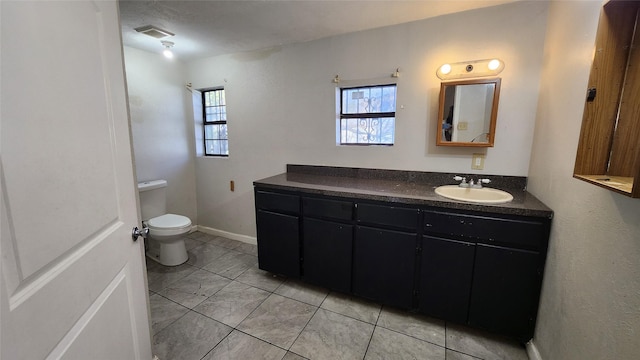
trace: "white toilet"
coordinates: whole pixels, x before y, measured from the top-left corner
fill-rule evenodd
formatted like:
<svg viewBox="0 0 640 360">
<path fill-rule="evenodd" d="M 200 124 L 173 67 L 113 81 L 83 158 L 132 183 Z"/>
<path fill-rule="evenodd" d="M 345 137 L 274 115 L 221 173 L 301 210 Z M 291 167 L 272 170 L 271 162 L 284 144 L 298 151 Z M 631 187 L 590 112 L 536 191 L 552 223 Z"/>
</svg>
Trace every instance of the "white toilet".
<svg viewBox="0 0 640 360">
<path fill-rule="evenodd" d="M 154 180 L 138 183 L 138 186 L 143 224 L 149 228 L 149 236 L 147 240 L 147 248 L 146 255 L 150 258 L 166 266 L 177 266 L 187 261 L 188 257 L 183 236 L 191 230 L 191 220 L 185 216 L 166 213 L 166 191 L 167 182 L 164 180 Z"/>
</svg>

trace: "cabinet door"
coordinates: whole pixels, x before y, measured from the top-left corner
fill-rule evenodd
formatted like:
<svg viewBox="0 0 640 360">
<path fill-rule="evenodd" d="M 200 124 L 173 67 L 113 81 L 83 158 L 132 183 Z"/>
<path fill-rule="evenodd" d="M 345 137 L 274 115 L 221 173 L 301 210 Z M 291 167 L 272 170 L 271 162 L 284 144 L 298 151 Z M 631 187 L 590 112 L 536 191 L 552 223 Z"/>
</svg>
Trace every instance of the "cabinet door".
<svg viewBox="0 0 640 360">
<path fill-rule="evenodd" d="M 440 318 L 466 324 L 470 297 L 475 250 L 475 244 L 428 236 L 424 236 L 422 242 L 422 249 L 419 294 L 419 310 L 423 313 Z"/>
<path fill-rule="evenodd" d="M 357 295 L 372 299 L 387 304 L 405 308 L 411 308 L 413 304 L 413 291 L 416 251 L 416 234 L 358 226 L 356 232 L 354 251 L 353 282 L 353 292 Z"/>
<path fill-rule="evenodd" d="M 344 224 L 314 219 L 305 218 L 303 222 L 303 274 L 305 280 L 330 288 L 345 292 L 351 292 L 351 268 L 352 248 L 353 226 Z"/>
<path fill-rule="evenodd" d="M 299 218 L 296 216 L 285 215 L 262 210 L 257 210 L 257 232 L 258 252 L 259 268 L 264 270 L 297 278 L 300 277 L 300 254 L 299 231 Z"/>
<path fill-rule="evenodd" d="M 469 324 L 519 338 L 524 341 L 529 340 L 533 334 L 541 281 L 541 275 L 539 271 L 540 255 L 535 252 L 477 244 L 476 257 L 469 314 Z"/>
</svg>

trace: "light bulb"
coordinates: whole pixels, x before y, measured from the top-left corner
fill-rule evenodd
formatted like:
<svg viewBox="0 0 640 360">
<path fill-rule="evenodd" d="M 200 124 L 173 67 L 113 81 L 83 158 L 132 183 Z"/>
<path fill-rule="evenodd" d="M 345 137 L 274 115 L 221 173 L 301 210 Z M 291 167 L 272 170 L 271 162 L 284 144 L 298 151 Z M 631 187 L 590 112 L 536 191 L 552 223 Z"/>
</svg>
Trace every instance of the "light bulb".
<svg viewBox="0 0 640 360">
<path fill-rule="evenodd" d="M 163 54 L 165 57 L 170 59 L 173 58 L 173 55 L 172 51 L 168 48 L 163 51 Z"/>
<path fill-rule="evenodd" d="M 440 69 L 441 73 L 446 75 L 450 73 L 452 69 L 450 64 L 443 64 Z"/>
<path fill-rule="evenodd" d="M 498 69 L 500 66 L 500 61 L 496 59 L 492 59 L 488 64 L 488 69 L 493 71 L 494 70 Z"/>
</svg>

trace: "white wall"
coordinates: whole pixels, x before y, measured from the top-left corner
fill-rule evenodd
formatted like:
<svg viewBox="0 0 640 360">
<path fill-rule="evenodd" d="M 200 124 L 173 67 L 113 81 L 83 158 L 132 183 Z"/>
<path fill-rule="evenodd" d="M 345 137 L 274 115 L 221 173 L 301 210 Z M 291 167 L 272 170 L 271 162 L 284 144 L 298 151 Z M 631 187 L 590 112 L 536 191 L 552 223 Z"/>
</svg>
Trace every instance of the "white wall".
<svg viewBox="0 0 640 360">
<path fill-rule="evenodd" d="M 555 211 L 537 325 L 534 342 L 544 360 L 621 359 L 638 359 L 640 352 L 640 199 L 632 199 L 572 178 L 573 170 L 594 46 L 600 7 L 600 1 L 554 1 L 550 7 L 541 86 L 529 179 L 529 190 Z"/>
<path fill-rule="evenodd" d="M 138 181 L 164 179 L 168 181 L 167 194 L 167 207 L 169 212 L 188 216 L 196 224 L 197 214 L 195 183 L 195 152 L 193 122 L 190 108 L 191 104 L 191 96 L 185 86 L 185 73 L 184 64 L 176 60 L 168 60 L 161 55 L 124 46 L 124 52 L 136 172 Z"/>
<path fill-rule="evenodd" d="M 485 170 L 478 173 L 527 176 L 538 94 L 547 11 L 547 2 L 519 2 L 513 4 L 449 15 L 401 25 L 349 34 L 265 51 L 215 57 L 189 63 L 187 80 L 197 88 L 224 86 L 227 92 L 230 150 L 229 158 L 196 158 L 198 224 L 239 234 L 255 236 L 252 184 L 254 180 L 284 172 L 287 163 L 470 173 L 472 152 L 486 152 Z M 498 118 L 495 147 L 486 150 L 439 148 L 435 145 L 440 80 L 434 75 L 441 63 L 492 58 L 498 57 L 505 61 Z M 399 66 L 400 72 L 397 100 L 396 143 L 393 147 L 343 147 L 335 145 L 335 85 L 331 81 L 338 73 L 342 79 L 356 81 L 388 77 Z M 236 180 L 236 192 L 229 192 L 229 180 Z"/>
</svg>

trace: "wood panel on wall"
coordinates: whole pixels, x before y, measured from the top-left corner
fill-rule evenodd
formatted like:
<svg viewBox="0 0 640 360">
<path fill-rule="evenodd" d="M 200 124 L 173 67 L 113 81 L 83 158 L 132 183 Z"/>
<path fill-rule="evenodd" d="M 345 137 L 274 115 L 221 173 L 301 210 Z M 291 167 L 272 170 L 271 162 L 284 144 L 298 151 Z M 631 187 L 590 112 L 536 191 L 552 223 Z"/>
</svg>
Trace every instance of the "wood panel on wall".
<svg viewBox="0 0 640 360">
<path fill-rule="evenodd" d="M 629 46 L 634 32 L 628 30 L 633 28 L 635 21 L 635 11 L 629 11 L 632 4 L 624 4 L 624 6 L 608 7 L 601 14 L 597 32 L 596 49 L 590 75 L 588 88 L 595 88 L 597 93 L 594 101 L 586 102 L 584 112 L 583 119 L 574 172 L 578 174 L 606 174 L 616 118 L 629 51 Z"/>
<path fill-rule="evenodd" d="M 627 68 L 625 82 L 621 99 L 618 118 L 618 122 L 615 130 L 611 153 L 609 168 L 609 174 L 613 175 L 633 177 L 636 175 L 635 166 L 636 160 L 640 151 L 640 51 L 640 28 L 636 26 L 634 38 Z M 636 24 L 638 17 L 638 10 L 636 10 Z"/>
<path fill-rule="evenodd" d="M 595 98 L 585 103 L 582 125 L 574 170 L 574 177 L 633 197 L 640 197 L 640 50 L 640 32 L 638 24 L 640 17 L 640 1 L 612 1 L 605 5 L 601 14 L 596 37 L 596 47 L 589 80 L 588 88 L 596 91 Z"/>
</svg>

